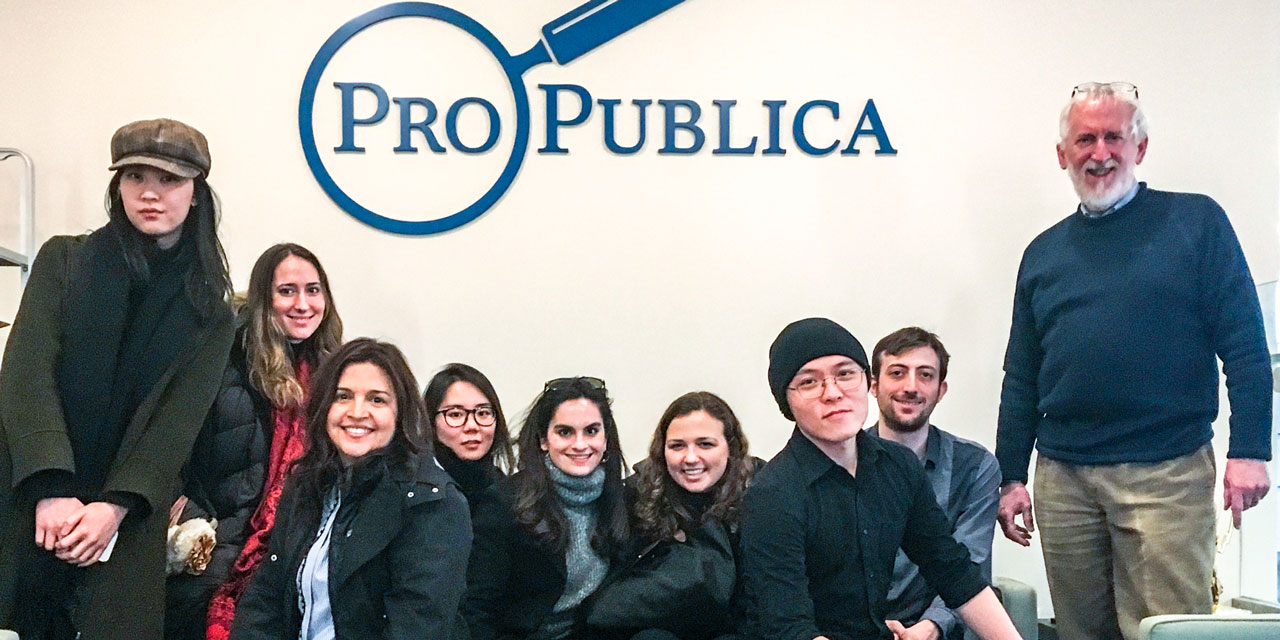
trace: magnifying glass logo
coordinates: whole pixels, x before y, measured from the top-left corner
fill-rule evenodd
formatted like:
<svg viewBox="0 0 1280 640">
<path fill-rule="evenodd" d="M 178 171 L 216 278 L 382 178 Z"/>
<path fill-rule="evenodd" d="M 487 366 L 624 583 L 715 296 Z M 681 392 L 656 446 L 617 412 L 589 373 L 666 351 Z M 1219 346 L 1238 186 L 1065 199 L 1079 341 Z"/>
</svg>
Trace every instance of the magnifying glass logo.
<svg viewBox="0 0 1280 640">
<path fill-rule="evenodd" d="M 347 22 L 326 40 L 311 63 L 303 82 L 299 105 L 299 129 L 305 157 L 316 180 L 333 201 L 355 218 L 378 229 L 402 235 L 428 235 L 454 229 L 474 220 L 494 205 L 511 186 L 527 152 L 530 124 L 528 96 L 522 75 L 532 67 L 549 62 L 564 65 L 685 0 L 591 0 L 542 26 L 540 41 L 523 53 L 513 56 L 487 28 L 461 12 L 437 4 L 420 2 L 399 2 L 376 8 Z M 511 154 L 495 182 L 474 202 L 451 215 L 426 221 L 403 220 L 379 214 L 360 204 L 339 186 L 325 165 L 317 149 L 313 118 L 316 93 L 322 74 L 341 47 L 359 32 L 380 22 L 402 17 L 419 17 L 435 19 L 460 28 L 480 42 L 497 60 L 510 84 L 516 111 L 516 129 Z"/>
</svg>

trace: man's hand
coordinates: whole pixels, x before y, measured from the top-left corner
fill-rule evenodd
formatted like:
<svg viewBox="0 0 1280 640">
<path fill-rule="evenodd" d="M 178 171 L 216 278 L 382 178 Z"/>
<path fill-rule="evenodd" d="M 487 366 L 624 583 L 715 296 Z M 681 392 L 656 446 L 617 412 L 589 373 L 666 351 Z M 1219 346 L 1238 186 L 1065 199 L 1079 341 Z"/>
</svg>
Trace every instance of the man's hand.
<svg viewBox="0 0 1280 640">
<path fill-rule="evenodd" d="M 56 498 L 46 498 L 37 502 L 35 516 L 35 544 L 48 551 L 53 551 L 60 537 L 60 533 L 66 522 L 73 514 L 84 506 L 79 499 L 72 497 L 60 497 Z"/>
<path fill-rule="evenodd" d="M 117 531 L 128 510 L 119 505 L 105 502 L 94 502 L 84 506 L 73 514 L 63 526 L 56 550 L 56 558 L 80 567 L 88 567 L 97 561 Z"/>
<path fill-rule="evenodd" d="M 1022 546 L 1029 546 L 1035 527 L 1031 498 L 1025 484 L 1018 482 L 1013 482 L 1001 487 L 1001 496 L 997 516 L 1003 532 L 1006 538 Z M 1016 525 L 1015 519 L 1018 515 L 1022 516 L 1023 526 Z"/>
<path fill-rule="evenodd" d="M 1242 512 L 1255 506 L 1269 491 L 1269 480 L 1265 461 L 1253 459 L 1232 459 L 1228 458 L 1224 474 L 1224 510 L 1231 510 L 1233 515 L 1233 524 L 1237 529 L 1241 526 Z"/>
<path fill-rule="evenodd" d="M 940 630 L 936 623 L 930 620 L 922 620 L 910 627 L 904 627 L 898 620 L 886 620 L 886 625 L 890 631 L 894 634 L 894 640 L 936 640 L 941 637 Z"/>
</svg>

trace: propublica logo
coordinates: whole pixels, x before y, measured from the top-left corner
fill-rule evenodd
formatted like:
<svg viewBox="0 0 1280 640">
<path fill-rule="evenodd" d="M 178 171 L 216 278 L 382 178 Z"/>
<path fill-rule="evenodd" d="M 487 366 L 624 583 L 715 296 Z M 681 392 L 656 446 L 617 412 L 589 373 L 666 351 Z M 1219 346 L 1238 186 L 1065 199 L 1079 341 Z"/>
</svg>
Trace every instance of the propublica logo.
<svg viewBox="0 0 1280 640">
<path fill-rule="evenodd" d="M 515 56 L 484 26 L 455 9 L 431 3 L 403 2 L 380 7 L 348 21 L 325 41 L 306 72 L 299 104 L 299 129 L 305 157 L 318 183 L 339 207 L 366 224 L 396 234 L 423 235 L 451 230 L 472 221 L 491 208 L 512 185 L 527 152 L 532 124 L 524 72 L 543 63 L 567 64 L 685 0 L 591 0 L 543 26 L 537 44 Z M 896 154 L 873 101 L 867 99 L 847 140 L 812 142 L 806 131 L 806 121 L 816 112 L 839 121 L 840 104 L 829 100 L 810 100 L 799 105 L 788 119 L 783 112 L 787 100 L 763 100 L 768 132 L 735 145 L 732 115 L 736 100 L 715 100 L 717 145 L 710 152 L 719 155 L 783 155 L 782 123 L 789 119 L 795 149 L 809 155 L 859 155 L 859 140 L 874 139 L 876 156 Z M 539 154 L 566 154 L 559 130 L 585 124 L 595 104 L 604 113 L 602 139 L 607 151 L 621 155 L 635 154 L 645 146 L 647 109 L 656 101 L 645 99 L 630 100 L 640 122 L 636 141 L 620 144 L 615 129 L 621 99 L 593 99 L 587 88 L 574 84 L 539 84 L 546 100 L 545 143 Z M 693 100 L 656 100 L 663 119 L 661 155 L 698 153 L 705 145 L 710 127 L 701 120 L 703 107 Z M 440 78 L 429 76 L 419 59 L 440 58 L 440 46 L 469 51 L 497 63 L 507 95 L 475 95 L 471 77 L 450 60 Z M 382 179 L 381 172 L 402 174 L 401 183 L 412 183 L 420 176 L 434 176 L 451 191 L 470 190 L 470 195 L 446 197 L 438 187 L 423 197 L 420 185 L 401 191 L 368 185 L 371 173 Z M 379 24 L 379 44 L 408 50 L 394 65 L 382 65 L 364 50 L 360 35 Z M 450 31 L 425 38 L 416 32 L 396 32 L 404 18 L 430 19 Z M 377 83 L 363 74 L 390 66 L 409 71 Z M 417 205 L 428 201 L 445 210 L 431 212 L 422 220 L 420 208 L 406 214 L 401 205 L 407 201 Z M 372 171 L 349 161 L 366 157 L 380 153 L 384 164 Z M 461 77 L 467 81 L 453 95 L 431 94 Z M 514 116 L 514 133 L 504 129 L 503 107 Z M 332 81 L 317 101 L 323 78 Z M 429 47 L 414 58 L 412 48 Z"/>
</svg>

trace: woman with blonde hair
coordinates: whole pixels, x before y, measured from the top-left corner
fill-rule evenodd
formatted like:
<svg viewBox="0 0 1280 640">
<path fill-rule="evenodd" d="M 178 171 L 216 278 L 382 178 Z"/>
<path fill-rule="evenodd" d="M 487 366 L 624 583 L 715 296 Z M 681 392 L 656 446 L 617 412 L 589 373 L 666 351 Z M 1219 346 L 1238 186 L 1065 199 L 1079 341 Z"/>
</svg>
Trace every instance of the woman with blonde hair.
<svg viewBox="0 0 1280 640">
<path fill-rule="evenodd" d="M 311 250 L 286 242 L 265 250 L 253 267 L 246 299 L 238 317 L 239 325 L 220 392 L 206 420 L 186 472 L 186 499 L 179 521 L 197 517 L 217 519 L 217 543 L 202 575 L 180 574 L 169 578 L 166 635 L 172 640 L 226 637 L 238 600 L 261 561 L 275 518 L 276 506 L 288 467 L 306 447 L 304 408 L 308 399 L 311 376 L 322 360 L 341 344 L 342 326 L 323 267 Z"/>
</svg>

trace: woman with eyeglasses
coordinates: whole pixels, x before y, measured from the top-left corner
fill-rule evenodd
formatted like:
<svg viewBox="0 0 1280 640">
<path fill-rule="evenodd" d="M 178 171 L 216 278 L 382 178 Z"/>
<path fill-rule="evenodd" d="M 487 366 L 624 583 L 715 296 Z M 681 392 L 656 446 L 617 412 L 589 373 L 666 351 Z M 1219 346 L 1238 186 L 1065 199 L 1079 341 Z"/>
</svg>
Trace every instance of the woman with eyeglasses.
<svg viewBox="0 0 1280 640">
<path fill-rule="evenodd" d="M 519 472 L 491 487 L 475 514 L 475 541 L 467 574 L 468 588 L 464 611 L 473 640 L 516 639 L 558 640 L 592 637 L 584 633 L 583 604 L 605 580 L 628 541 L 629 527 L 621 477 L 624 462 L 604 382 L 595 377 L 560 378 L 548 382 L 529 410 L 518 439 Z"/>
<path fill-rule="evenodd" d="M 267 555 L 239 604 L 229 637 L 238 640 L 324 640 L 341 639 L 452 640 L 462 633 L 457 610 L 466 585 L 465 572 L 472 534 L 465 499 L 445 472 L 432 461 L 431 427 L 413 375 L 399 349 L 390 344 L 361 337 L 342 346 L 318 367 L 307 409 L 307 448 L 286 481 Z"/>
<path fill-rule="evenodd" d="M 487 377 L 475 368 L 464 364 L 453 363 L 446 366 L 431 379 L 423 394 L 428 413 L 434 421 L 436 459 L 459 485 L 474 514 L 484 491 L 513 466 L 514 456 L 506 421 L 496 391 Z"/>
<path fill-rule="evenodd" d="M 165 531 L 184 465 L 217 390 L 234 334 L 228 299 L 231 290 L 226 258 L 216 232 L 220 205 L 207 181 L 212 161 L 204 134 L 170 118 L 132 122 L 116 131 L 110 144 L 113 173 L 105 194 L 109 220 L 87 236 L 53 236 L 36 257 L 5 351 L 0 377 L 0 618 L 0 628 L 16 629 L 25 640 L 84 638 L 137 640 L 163 636 Z"/>
<path fill-rule="evenodd" d="M 618 577 L 598 593 L 588 620 L 597 636 L 633 640 L 727 640 L 735 637 L 735 597 L 738 592 L 738 528 L 742 496 L 756 468 L 764 462 L 749 456 L 747 439 L 735 414 L 723 398 L 708 392 L 690 392 L 674 400 L 661 416 L 652 438 L 647 458 L 636 466 L 636 473 L 626 480 L 632 503 L 632 525 L 636 549 Z"/>
<path fill-rule="evenodd" d="M 238 317 L 238 329 L 219 393 L 209 413 L 187 467 L 184 494 L 175 507 L 177 523 L 196 518 L 217 519 L 216 542 L 202 574 L 180 573 L 169 578 L 167 586 L 166 636 L 169 640 L 226 638 L 237 602 L 263 557 L 287 470 L 305 449 L 305 410 L 312 375 L 321 361 L 341 344 L 342 325 L 323 266 L 311 251 L 294 243 L 281 243 L 268 248 L 253 265 L 247 295 Z"/>
</svg>

